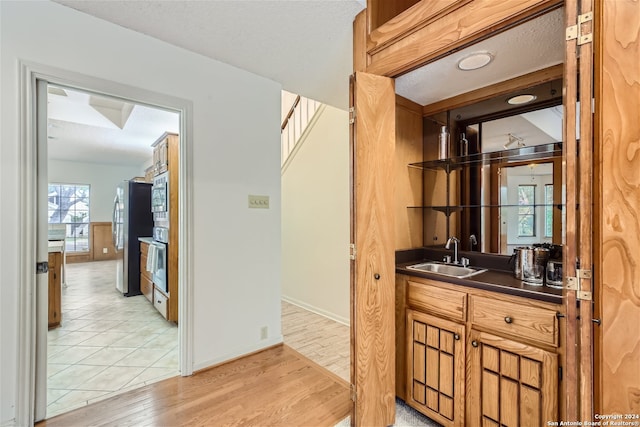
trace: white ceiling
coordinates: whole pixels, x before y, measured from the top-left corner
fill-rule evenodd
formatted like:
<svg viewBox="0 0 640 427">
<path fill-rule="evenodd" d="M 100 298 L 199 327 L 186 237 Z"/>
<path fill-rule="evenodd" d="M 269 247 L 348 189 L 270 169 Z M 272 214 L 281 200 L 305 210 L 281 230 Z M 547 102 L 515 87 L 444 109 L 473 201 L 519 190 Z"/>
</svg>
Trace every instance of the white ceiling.
<svg viewBox="0 0 640 427">
<path fill-rule="evenodd" d="M 151 144 L 157 140 L 164 132 L 179 132 L 179 114 L 145 106 L 128 103 L 123 101 L 59 87 L 49 86 L 48 103 L 48 155 L 50 159 L 139 167 L 150 161 L 152 154 Z"/>
<path fill-rule="evenodd" d="M 56 2 L 166 42 L 274 80 L 282 84 L 284 89 L 346 110 L 348 106 L 348 77 L 352 70 L 352 23 L 356 14 L 364 8 L 365 0 L 198 0 L 161 1 L 155 0 L 121 1 L 116 0 L 55 0 Z"/>
<path fill-rule="evenodd" d="M 363 9 L 366 0 L 188 0 L 170 1 L 148 0 L 129 1 L 115 0 L 53 0 L 58 3 L 189 50 L 269 78 L 282 84 L 283 89 L 344 109 L 348 107 L 348 77 L 352 70 L 352 23 L 356 14 Z M 546 15 L 497 35 L 397 78 L 395 92 L 423 105 L 563 62 L 563 10 L 559 9 Z M 124 130 L 118 130 L 113 121 L 122 120 L 126 111 L 110 112 L 112 121 L 101 118 L 99 123 L 86 123 L 70 115 L 50 117 L 50 143 L 50 156 L 69 160 L 132 163 L 150 155 L 149 139 L 142 143 L 144 129 L 154 133 L 153 141 L 165 131 L 177 131 L 177 126 L 165 124 L 166 113 L 135 105 L 129 116 Z M 462 72 L 455 66 L 459 59 L 475 51 L 491 52 L 495 59 L 488 67 L 471 72 Z M 63 110 L 72 97 L 63 102 L 58 95 L 50 95 L 50 108 Z M 78 107 L 85 110 L 83 114 L 96 116 L 97 111 L 78 97 Z M 123 156 L 117 148 L 125 145 L 132 155 Z"/>
</svg>

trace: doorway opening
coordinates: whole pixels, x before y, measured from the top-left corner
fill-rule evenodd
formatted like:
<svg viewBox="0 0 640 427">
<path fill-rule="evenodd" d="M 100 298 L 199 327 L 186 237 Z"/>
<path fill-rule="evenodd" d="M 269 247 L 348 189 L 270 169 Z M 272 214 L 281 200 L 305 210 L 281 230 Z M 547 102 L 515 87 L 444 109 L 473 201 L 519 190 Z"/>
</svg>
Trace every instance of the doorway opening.
<svg viewBox="0 0 640 427">
<path fill-rule="evenodd" d="M 160 272 L 158 251 L 148 250 L 154 243 L 154 226 L 168 228 L 171 213 L 153 214 L 151 199 L 154 175 L 160 174 L 158 159 L 162 156 L 151 146 L 167 133 L 174 135 L 177 144 L 181 120 L 180 113 L 144 105 L 133 101 L 85 91 L 67 86 L 47 84 L 47 214 L 50 269 L 49 274 L 49 318 L 45 344 L 38 347 L 38 352 L 46 351 L 46 414 L 47 418 L 114 395 L 180 374 L 177 312 L 172 314 L 174 322 L 168 321 L 166 307 L 155 303 L 156 299 L 170 299 L 166 287 L 155 290 L 153 277 L 168 276 L 167 268 Z M 177 279 L 177 270 L 171 274 Z"/>
</svg>

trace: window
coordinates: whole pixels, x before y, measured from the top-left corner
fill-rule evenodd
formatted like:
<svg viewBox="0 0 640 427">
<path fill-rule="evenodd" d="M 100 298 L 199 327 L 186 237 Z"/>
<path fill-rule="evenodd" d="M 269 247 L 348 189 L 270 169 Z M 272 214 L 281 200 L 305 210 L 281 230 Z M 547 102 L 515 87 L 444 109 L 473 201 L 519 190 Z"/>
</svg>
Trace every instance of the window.
<svg viewBox="0 0 640 427">
<path fill-rule="evenodd" d="M 553 184 L 546 184 L 544 196 L 545 200 L 544 216 L 545 232 L 545 238 L 551 238 L 553 235 L 553 207 L 554 203 L 553 196 Z"/>
<path fill-rule="evenodd" d="M 65 250 L 69 252 L 80 252 L 89 251 L 89 209 L 90 189 L 90 185 L 70 184 L 62 184 L 50 183 L 48 187 L 48 220 L 49 224 L 66 224 L 66 245 Z"/>
<path fill-rule="evenodd" d="M 535 236 L 535 193 L 536 185 L 518 185 L 518 237 L 531 237 Z"/>
</svg>

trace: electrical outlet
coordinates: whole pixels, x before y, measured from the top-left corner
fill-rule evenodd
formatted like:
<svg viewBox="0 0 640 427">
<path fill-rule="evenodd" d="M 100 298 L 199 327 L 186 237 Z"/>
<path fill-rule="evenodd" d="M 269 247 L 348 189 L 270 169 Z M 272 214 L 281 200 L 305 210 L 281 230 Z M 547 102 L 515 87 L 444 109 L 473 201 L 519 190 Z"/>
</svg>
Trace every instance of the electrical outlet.
<svg viewBox="0 0 640 427">
<path fill-rule="evenodd" d="M 248 195 L 248 207 L 251 208 L 265 209 L 269 209 L 269 196 L 252 195 Z"/>
<path fill-rule="evenodd" d="M 267 326 L 263 326 L 260 331 L 260 334 L 261 340 L 264 340 L 268 338 L 268 328 Z"/>
<path fill-rule="evenodd" d="M 103 248 L 102 252 L 104 253 L 102 254 L 107 254 L 108 252 L 108 248 L 104 247 L 106 248 Z"/>
</svg>

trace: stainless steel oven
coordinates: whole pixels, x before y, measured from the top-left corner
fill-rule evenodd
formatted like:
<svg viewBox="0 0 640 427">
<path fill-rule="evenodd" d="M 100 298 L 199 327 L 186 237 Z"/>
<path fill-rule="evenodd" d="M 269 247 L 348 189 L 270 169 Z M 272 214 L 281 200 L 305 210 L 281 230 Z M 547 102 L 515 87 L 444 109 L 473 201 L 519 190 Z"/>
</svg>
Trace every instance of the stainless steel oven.
<svg viewBox="0 0 640 427">
<path fill-rule="evenodd" d="M 168 270 L 167 263 L 167 253 L 168 229 L 163 227 L 154 227 L 153 232 L 153 237 L 154 239 L 149 248 L 151 253 L 147 256 L 151 256 L 155 257 L 151 273 L 153 282 L 156 287 L 168 295 L 167 274 Z"/>
<path fill-rule="evenodd" d="M 169 215 L 169 173 L 168 171 L 154 177 L 153 182 L 151 201 L 151 209 L 153 213 L 154 221 L 157 222 L 168 223 L 169 218 L 168 213 Z"/>
</svg>

